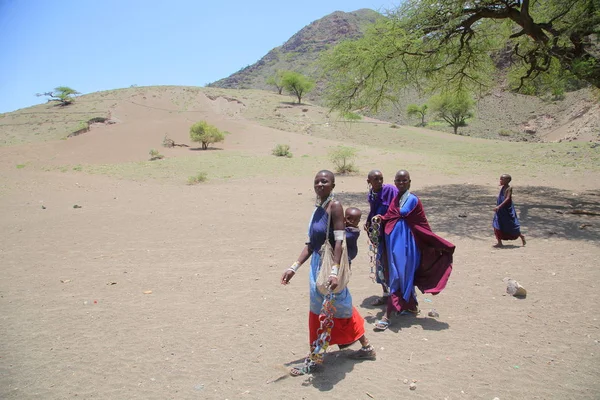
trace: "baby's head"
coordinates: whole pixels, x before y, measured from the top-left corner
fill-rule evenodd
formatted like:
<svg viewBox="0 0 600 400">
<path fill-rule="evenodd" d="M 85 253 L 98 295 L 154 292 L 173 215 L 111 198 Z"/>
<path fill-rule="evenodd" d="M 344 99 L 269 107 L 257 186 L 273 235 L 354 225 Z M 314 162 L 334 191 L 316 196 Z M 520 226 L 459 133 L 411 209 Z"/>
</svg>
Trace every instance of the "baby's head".
<svg viewBox="0 0 600 400">
<path fill-rule="evenodd" d="M 350 207 L 345 210 L 345 221 L 346 227 L 353 227 L 358 228 L 358 227 L 362 214 L 361 210 L 355 207 Z"/>
</svg>

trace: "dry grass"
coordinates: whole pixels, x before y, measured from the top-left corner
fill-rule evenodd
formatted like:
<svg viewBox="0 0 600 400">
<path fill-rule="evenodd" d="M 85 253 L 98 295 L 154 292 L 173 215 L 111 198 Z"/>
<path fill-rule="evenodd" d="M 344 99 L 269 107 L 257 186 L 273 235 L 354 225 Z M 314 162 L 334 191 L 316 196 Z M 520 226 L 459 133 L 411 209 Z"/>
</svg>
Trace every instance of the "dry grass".
<svg viewBox="0 0 600 400">
<path fill-rule="evenodd" d="M 177 115 L 189 119 L 192 112 L 199 112 L 195 99 L 202 93 L 213 99 L 223 98 L 240 106 L 240 112 L 221 111 L 224 117 L 232 120 L 243 118 L 264 126 L 301 135 L 309 144 L 320 139 L 355 147 L 359 150 L 357 165 L 362 172 L 374 166 L 384 169 L 421 168 L 450 176 L 469 170 L 476 174 L 496 174 L 499 169 L 509 169 L 514 174 L 528 174 L 534 177 L 549 173 L 561 176 L 582 176 L 600 171 L 600 153 L 591 143 L 528 143 L 478 139 L 402 125 L 396 128 L 385 122 L 365 118 L 360 121 L 348 121 L 320 107 L 308 104 L 292 105 L 287 96 L 256 90 L 234 90 L 214 88 L 180 87 L 140 87 L 100 92 L 79 97 L 73 106 L 57 108 L 49 104 L 41 105 L 2 115 L 0 119 L 0 143 L 5 146 L 66 138 L 84 120 L 99 116 L 110 117 L 112 109 L 121 104 L 134 103 L 140 99 L 167 98 L 169 102 L 156 110 L 170 116 Z M 27 168 L 67 171 L 74 169 L 85 173 L 102 174 L 129 179 L 148 179 L 184 181 L 199 170 L 208 172 L 212 179 L 235 179 L 253 176 L 267 176 L 274 173 L 281 176 L 294 176 L 300 172 L 325 166 L 332 167 L 323 154 L 309 152 L 299 153 L 292 159 L 275 158 L 268 155 L 271 148 L 266 148 L 263 155 L 247 150 L 229 150 L 227 141 L 220 152 L 206 152 L 202 157 L 192 156 L 169 157 L 159 162 L 131 162 L 106 164 L 82 163 L 75 165 L 49 165 L 30 163 Z M 321 142 L 314 149 L 323 147 Z"/>
</svg>

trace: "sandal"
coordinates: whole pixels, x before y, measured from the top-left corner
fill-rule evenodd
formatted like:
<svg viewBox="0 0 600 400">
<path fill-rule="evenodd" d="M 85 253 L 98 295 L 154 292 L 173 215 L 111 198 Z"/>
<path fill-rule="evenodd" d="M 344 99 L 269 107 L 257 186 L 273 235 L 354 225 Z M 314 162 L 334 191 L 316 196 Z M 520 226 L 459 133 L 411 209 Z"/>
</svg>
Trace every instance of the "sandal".
<svg viewBox="0 0 600 400">
<path fill-rule="evenodd" d="M 387 319 L 383 319 L 378 321 L 374 324 L 374 326 L 376 331 L 384 331 L 388 329 L 390 323 L 389 322 Z"/>
<path fill-rule="evenodd" d="M 295 376 L 294 377 L 298 376 L 307 375 L 315 371 L 316 363 L 312 362 L 311 362 L 307 364 L 302 364 L 304 365 L 296 367 L 292 367 L 289 372 L 291 376 Z"/>
<path fill-rule="evenodd" d="M 373 306 L 377 306 L 386 305 L 388 300 L 388 296 L 381 296 L 383 297 L 379 297 L 370 304 Z"/>
<path fill-rule="evenodd" d="M 375 360 L 376 358 L 376 354 L 375 350 L 372 345 L 368 344 L 366 347 L 362 347 L 358 350 L 349 355 L 349 358 L 357 360 Z"/>
</svg>

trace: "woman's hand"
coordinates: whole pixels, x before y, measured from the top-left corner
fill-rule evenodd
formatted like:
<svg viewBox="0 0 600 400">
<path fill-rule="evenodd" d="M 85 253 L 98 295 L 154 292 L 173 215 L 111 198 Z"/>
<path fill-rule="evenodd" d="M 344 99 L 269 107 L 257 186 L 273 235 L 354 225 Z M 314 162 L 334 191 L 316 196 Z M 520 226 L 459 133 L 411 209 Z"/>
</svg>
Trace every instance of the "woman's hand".
<svg viewBox="0 0 600 400">
<path fill-rule="evenodd" d="M 281 278 L 281 284 L 286 286 L 295 274 L 295 273 L 293 270 L 289 269 L 286 270 L 285 270 Z"/>
<path fill-rule="evenodd" d="M 494 212 L 498 212 L 499 208 L 499 206 L 498 206 L 494 208 Z"/>
<path fill-rule="evenodd" d="M 328 279 L 327 286 L 329 290 L 333 291 L 337 288 L 338 284 L 338 280 L 337 276 L 331 275 L 330 275 Z"/>
</svg>

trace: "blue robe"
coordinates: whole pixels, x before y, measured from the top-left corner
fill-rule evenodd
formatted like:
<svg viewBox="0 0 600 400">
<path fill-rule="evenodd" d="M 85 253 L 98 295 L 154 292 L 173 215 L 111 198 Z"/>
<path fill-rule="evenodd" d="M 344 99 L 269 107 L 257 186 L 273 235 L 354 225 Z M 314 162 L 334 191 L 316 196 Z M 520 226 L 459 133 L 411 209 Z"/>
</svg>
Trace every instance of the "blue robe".
<svg viewBox="0 0 600 400">
<path fill-rule="evenodd" d="M 517 216 L 515 208 L 512 199 L 504 206 L 499 209 L 495 214 L 493 220 L 493 227 L 495 230 L 496 237 L 500 240 L 515 240 L 521 236 L 519 220 Z M 505 200 L 505 187 L 501 188 L 501 189 L 497 199 L 497 207 Z"/>
<path fill-rule="evenodd" d="M 387 283 L 392 293 L 408 302 L 415 299 L 414 287 L 415 285 L 415 273 L 419 266 L 421 261 L 421 252 L 418 247 L 410 228 L 409 224 L 404 219 L 400 218 L 396 223 L 393 229 L 390 233 L 385 235 L 386 253 L 388 260 L 388 276 Z M 418 199 L 414 194 L 410 194 L 405 202 L 400 209 L 400 214 L 405 215 L 412 211 L 418 205 Z"/>
<path fill-rule="evenodd" d="M 316 283 L 320 268 L 321 262 L 321 255 L 319 252 L 323 244 L 325 243 L 328 215 L 326 211 L 321 207 L 317 207 L 312 218 L 309 229 L 309 247 L 312 251 L 310 267 L 311 268 L 309 280 L 310 286 L 310 311 L 318 316 L 321 312 L 324 297 L 317 289 Z M 336 311 L 334 315 L 335 318 L 349 318 L 353 317 L 352 297 L 347 287 L 339 293 L 335 295 L 335 303 Z M 330 243 L 334 246 L 333 227 L 330 223 L 329 236 Z"/>
</svg>

